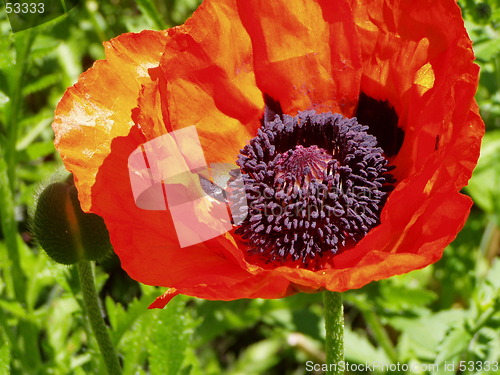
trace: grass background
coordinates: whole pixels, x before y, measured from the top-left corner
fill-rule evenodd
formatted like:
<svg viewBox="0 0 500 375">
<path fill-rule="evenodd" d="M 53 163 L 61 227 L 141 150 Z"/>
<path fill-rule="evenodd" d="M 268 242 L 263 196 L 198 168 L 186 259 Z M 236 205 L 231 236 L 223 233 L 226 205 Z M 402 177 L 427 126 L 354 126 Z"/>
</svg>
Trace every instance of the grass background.
<svg viewBox="0 0 500 375">
<path fill-rule="evenodd" d="M 4 10 L 0 13 L 0 374 L 103 374 L 105 369 L 83 311 L 76 269 L 54 264 L 33 241 L 27 225 L 36 189 L 61 165 L 52 143 L 53 133 L 50 127 L 54 109 L 63 92 L 96 60 L 104 57 L 101 43 L 125 32 L 166 28 L 183 22 L 199 4 L 199 0 L 82 0 L 68 15 L 33 29 L 13 33 Z M 481 79 L 477 97 L 487 128 L 480 161 L 466 193 L 472 196 L 475 203 L 466 226 L 435 265 L 344 293 L 346 326 L 345 341 L 346 360 L 353 364 L 369 362 L 417 364 L 436 363 L 438 371 L 407 372 L 413 374 L 499 374 L 500 344 L 500 221 L 500 1 L 460 0 L 461 5 L 481 70 Z M 123 360 L 125 374 L 306 374 L 305 361 L 324 362 L 324 335 L 321 296 L 303 294 L 279 300 L 242 300 L 230 302 L 213 302 L 178 296 L 163 310 L 150 311 L 145 308 L 162 290 L 136 283 L 121 270 L 117 259 L 113 258 L 96 266 L 98 289 L 105 308 L 113 339 Z M 445 363 L 455 365 L 452 371 L 445 371 Z M 397 373 L 373 370 L 372 374 Z"/>
</svg>

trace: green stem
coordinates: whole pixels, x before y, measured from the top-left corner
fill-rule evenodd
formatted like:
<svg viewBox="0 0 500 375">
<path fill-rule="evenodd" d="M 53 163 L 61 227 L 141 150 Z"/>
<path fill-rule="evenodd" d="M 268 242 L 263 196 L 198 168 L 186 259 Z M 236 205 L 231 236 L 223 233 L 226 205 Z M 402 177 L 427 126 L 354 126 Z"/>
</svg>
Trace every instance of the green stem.
<svg viewBox="0 0 500 375">
<path fill-rule="evenodd" d="M 498 307 L 500 300 L 500 292 L 497 292 L 497 293 L 496 297 L 492 299 L 492 301 L 496 301 L 496 303 L 483 312 L 477 319 L 477 322 L 474 328 L 472 329 L 471 334 L 474 335 L 482 328 L 486 325 L 491 318 L 498 312 Z"/>
<path fill-rule="evenodd" d="M 163 19 L 161 14 L 158 10 L 153 0 L 136 0 L 136 3 L 142 14 L 146 17 L 153 23 L 153 27 L 159 30 L 163 30 L 168 27 L 166 23 Z"/>
<path fill-rule="evenodd" d="M 341 375 L 345 372 L 341 370 L 340 363 L 344 361 L 344 320 L 342 300 L 341 294 L 337 292 L 324 291 L 323 293 L 323 297 L 325 316 L 326 340 L 326 360 L 330 371 L 327 371 L 327 374 L 336 375 Z"/>
<path fill-rule="evenodd" d="M 123 373 L 114 347 L 108 332 L 108 329 L 105 323 L 102 315 L 102 311 L 100 307 L 95 285 L 93 270 L 90 262 L 86 260 L 82 260 L 77 263 L 77 267 L 79 275 L 84 302 L 87 314 L 106 366 L 109 374 L 112 375 L 117 375 Z"/>
<path fill-rule="evenodd" d="M 362 313 L 368 326 L 369 326 L 376 340 L 384 350 L 387 355 L 393 364 L 398 362 L 398 354 L 391 340 L 375 312 L 368 307 L 364 309 L 363 308 Z"/>
<path fill-rule="evenodd" d="M 16 147 L 19 130 L 19 115 L 21 111 L 22 103 L 22 88 L 25 77 L 25 73 L 28 62 L 28 57 L 33 40 L 33 34 L 31 30 L 22 31 L 15 35 L 16 67 L 8 78 L 10 90 L 9 89 L 10 102 L 6 112 L 6 122 L 7 138 L 3 149 L 0 149 L 0 213 L 2 229 L 5 237 L 9 258 L 12 263 L 11 271 L 12 279 L 12 285 L 14 289 L 16 300 L 22 304 L 26 304 L 26 278 L 20 264 L 19 248 L 18 243 L 18 230 L 14 212 L 16 203 L 14 193 L 16 190 L 16 184 L 17 156 Z"/>
<path fill-rule="evenodd" d="M 16 182 L 17 154 L 16 147 L 19 134 L 19 116 L 22 110 L 23 99 L 22 92 L 23 84 L 26 77 L 26 72 L 29 61 L 28 57 L 30 53 L 34 38 L 33 30 L 29 29 L 15 34 L 16 68 L 13 72 L 10 78 L 9 86 L 11 87 L 10 94 L 10 103 L 7 112 L 7 119 L 6 121 L 8 133 L 4 156 L 8 167 L 8 174 L 11 190 L 15 192 Z"/>
<path fill-rule="evenodd" d="M 18 232 L 17 223 L 15 217 L 15 198 L 10 187 L 9 168 L 5 161 L 3 152 L 0 149 L 0 218 L 1 228 L 4 234 L 7 252 L 10 263 L 10 278 L 5 277 L 6 283 L 9 288 L 13 290 L 15 298 L 21 305 L 26 305 L 26 277 L 22 268 L 20 259 L 18 241 Z"/>
<path fill-rule="evenodd" d="M 20 132 L 19 119 L 23 106 L 23 99 L 22 90 L 29 61 L 29 55 L 34 38 L 34 32 L 29 29 L 15 34 L 14 46 L 16 51 L 16 63 L 8 78 L 10 103 L 7 107 L 5 120 L 7 135 L 4 146 L 0 151 L 0 213 L 2 230 L 4 234 L 8 257 L 11 263 L 10 272 L 5 273 L 11 277 L 5 277 L 7 285 L 13 292 L 16 300 L 30 312 L 33 307 L 28 303 L 26 295 L 27 285 L 27 278 L 22 268 L 19 247 L 21 242 L 19 237 L 18 226 L 15 216 L 17 176 L 16 177 L 18 155 L 16 148 L 18 137 Z M 18 331 L 22 339 L 24 349 L 22 359 L 24 368 L 39 369 L 41 362 L 41 356 L 38 342 L 40 331 L 33 322 L 26 320 L 21 320 L 18 326 Z"/>
<path fill-rule="evenodd" d="M 106 33 L 105 28 L 102 27 L 100 21 L 102 18 L 98 12 L 98 3 L 95 1 L 85 1 L 85 8 L 92 24 L 95 32 L 101 42 L 106 41 L 110 39 Z"/>
</svg>

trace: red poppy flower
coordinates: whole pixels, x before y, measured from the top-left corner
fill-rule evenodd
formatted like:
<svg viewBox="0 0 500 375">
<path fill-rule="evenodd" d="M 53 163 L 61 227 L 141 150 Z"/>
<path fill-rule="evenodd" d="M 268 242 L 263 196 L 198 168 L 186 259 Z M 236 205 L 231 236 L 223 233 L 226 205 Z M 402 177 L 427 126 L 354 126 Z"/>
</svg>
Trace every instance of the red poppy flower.
<svg viewBox="0 0 500 375">
<path fill-rule="evenodd" d="M 103 216 L 123 268 L 137 281 L 172 288 L 153 305 L 163 307 L 173 295 L 180 293 L 208 299 L 277 298 L 301 291 L 345 291 L 384 278 L 422 268 L 436 261 L 464 224 L 472 200 L 458 192 L 466 185 L 478 158 L 483 127 L 474 98 L 479 73 L 457 4 L 452 0 L 429 1 L 385 0 L 275 0 L 206 0 L 184 25 L 167 30 L 122 35 L 105 44 L 106 60 L 96 62 L 63 97 L 56 110 L 54 123 L 55 143 L 68 170 L 74 174 L 82 209 Z M 244 222 L 227 233 L 181 249 L 170 210 L 152 211 L 137 207 L 129 177 L 128 158 L 138 147 L 158 137 L 195 124 L 207 163 L 239 163 L 247 189 L 271 195 L 249 210 Z M 304 220 L 284 213 L 270 219 L 258 213 L 265 207 L 306 207 L 313 190 L 324 187 L 323 207 Z M 372 196 L 346 195 L 344 188 L 370 189 Z M 369 209 L 362 214 L 351 212 L 349 204 Z"/>
</svg>

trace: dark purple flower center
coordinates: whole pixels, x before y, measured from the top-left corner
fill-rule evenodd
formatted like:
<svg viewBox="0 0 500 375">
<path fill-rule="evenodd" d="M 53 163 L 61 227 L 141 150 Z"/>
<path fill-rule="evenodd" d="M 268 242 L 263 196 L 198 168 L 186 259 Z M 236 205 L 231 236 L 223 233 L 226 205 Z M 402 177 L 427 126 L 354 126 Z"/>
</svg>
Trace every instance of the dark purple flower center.
<svg viewBox="0 0 500 375">
<path fill-rule="evenodd" d="M 356 118 L 348 119 L 338 114 L 327 113 L 317 114 L 313 111 L 304 111 L 293 117 L 286 115 L 277 115 L 272 119 L 266 119 L 255 137 L 241 151 L 237 163 L 241 169 L 246 191 L 239 194 L 248 202 L 242 215 L 247 214 L 243 223 L 236 231 L 248 245 L 250 254 L 260 256 L 267 262 L 300 261 L 307 266 L 314 265 L 324 254 L 334 254 L 354 244 L 363 238 L 371 228 L 379 224 L 379 215 L 394 181 L 388 172 L 394 168 L 389 165 L 375 137 L 367 133 L 368 127 L 357 123 Z"/>
</svg>

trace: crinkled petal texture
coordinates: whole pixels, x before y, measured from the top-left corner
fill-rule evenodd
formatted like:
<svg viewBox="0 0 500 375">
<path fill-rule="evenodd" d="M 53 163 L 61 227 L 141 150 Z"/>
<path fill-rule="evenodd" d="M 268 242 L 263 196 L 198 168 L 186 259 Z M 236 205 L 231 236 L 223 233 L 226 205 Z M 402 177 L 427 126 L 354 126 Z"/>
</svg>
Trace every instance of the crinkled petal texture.
<svg viewBox="0 0 500 375">
<path fill-rule="evenodd" d="M 123 35 L 106 44 L 106 60 L 97 62 L 65 95 L 57 108 L 53 127 L 56 134 L 56 145 L 68 170 L 74 173 L 83 209 L 102 215 L 110 232 L 110 238 L 125 270 L 138 281 L 172 288 L 153 305 L 160 308 L 178 293 L 209 299 L 278 298 L 301 291 L 311 292 L 324 289 L 339 291 L 360 287 L 372 281 L 424 267 L 438 260 L 446 246 L 453 240 L 468 216 L 471 200 L 458 192 L 467 182 L 477 161 L 484 126 L 473 98 L 477 85 L 478 71 L 458 6 L 453 0 L 366 0 L 362 1 L 298 0 L 205 0 L 185 25 L 162 32 L 147 32 Z M 380 221 L 355 247 L 336 255 L 324 270 L 310 270 L 294 266 L 263 267 L 248 260 L 245 243 L 232 231 L 196 245 L 180 248 L 170 210 L 146 211 L 136 206 L 129 179 L 128 156 L 141 145 L 168 132 L 196 125 L 207 163 L 234 163 L 240 150 L 256 133 L 264 113 L 264 97 L 279 103 L 284 113 L 294 115 L 303 110 L 330 111 L 354 117 L 360 93 L 377 100 L 389 102 L 397 112 L 405 137 L 400 152 L 390 158 L 398 183 L 382 210 Z"/>
</svg>

